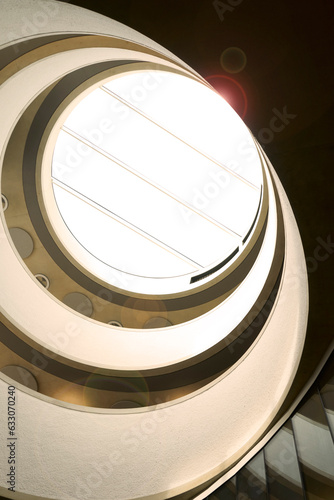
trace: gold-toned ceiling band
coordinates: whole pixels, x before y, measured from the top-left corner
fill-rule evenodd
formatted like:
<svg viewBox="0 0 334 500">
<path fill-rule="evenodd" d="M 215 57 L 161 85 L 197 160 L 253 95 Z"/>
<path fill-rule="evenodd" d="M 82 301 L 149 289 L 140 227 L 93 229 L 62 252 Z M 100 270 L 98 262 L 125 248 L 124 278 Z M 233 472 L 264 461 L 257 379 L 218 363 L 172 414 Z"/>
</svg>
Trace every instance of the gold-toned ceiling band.
<svg viewBox="0 0 334 500">
<path fill-rule="evenodd" d="M 163 61 L 175 63 L 172 59 L 159 52 L 137 43 L 126 40 L 104 35 L 69 33 L 62 34 L 41 36 L 21 41 L 15 43 L 15 46 L 10 46 L 0 49 L 0 85 L 16 73 L 30 65 L 52 55 L 72 50 L 88 48 L 104 47 L 107 48 L 132 50 L 142 54 L 157 56 Z M 194 72 L 193 78 L 198 79 Z"/>
<path fill-rule="evenodd" d="M 8 359 L 12 361 L 13 357 L 20 360 L 20 366 L 23 360 L 28 363 L 27 367 L 36 375 L 39 381 L 43 380 L 45 373 L 58 378 L 58 385 L 51 376 L 52 384 L 40 384 L 40 389 L 43 394 L 54 397 L 55 389 L 63 386 L 64 381 L 90 390 L 105 391 L 110 393 L 107 399 L 104 391 L 99 399 L 99 393 L 93 393 L 92 398 L 88 402 L 83 400 L 79 404 L 101 407 L 109 407 L 111 398 L 115 402 L 134 397 L 141 400 L 142 406 L 156 404 L 157 396 L 161 402 L 170 401 L 205 388 L 207 384 L 212 382 L 241 361 L 261 333 L 275 303 L 280 284 L 281 276 L 281 271 L 266 301 L 262 296 L 252 310 L 227 338 L 222 341 L 213 348 L 187 362 L 179 363 L 168 368 L 168 370 L 162 369 L 149 370 L 138 372 L 128 372 L 93 370 L 86 366 L 75 367 L 65 359 L 61 358 L 46 350 L 41 350 L 40 346 L 31 342 L 26 343 L 22 338 L 22 334 L 4 318 L 0 324 L 1 342 L 11 352 Z"/>
<path fill-rule="evenodd" d="M 78 364 L 74 366 L 72 362 L 55 355 L 45 349 L 41 352 L 40 346 L 26 338 L 6 320 L 7 328 L 2 330 L 2 336 L 8 348 L 27 361 L 58 378 L 83 387 L 87 386 L 89 390 L 103 391 L 107 390 L 115 393 L 114 398 L 135 395 L 134 387 L 141 393 L 145 393 L 147 400 L 146 404 L 156 404 L 157 393 L 161 401 L 168 401 L 204 387 L 218 377 L 241 359 L 251 347 L 262 330 L 275 302 L 280 283 L 284 252 L 284 229 L 280 207 L 278 203 L 278 236 L 273 264 L 262 293 L 248 316 L 231 332 L 229 336 L 214 347 L 189 361 L 177 364 L 167 369 L 146 371 L 139 374 L 115 372 L 111 373 L 101 370 L 95 370 L 94 376 L 90 368 Z M 131 385 L 130 393 L 119 389 Z M 99 398 L 95 396 L 90 401 L 96 405 Z M 146 388 L 143 392 L 143 379 Z M 54 389 L 54 382 L 50 387 Z M 192 377 L 192 370 L 195 377 Z"/>
</svg>

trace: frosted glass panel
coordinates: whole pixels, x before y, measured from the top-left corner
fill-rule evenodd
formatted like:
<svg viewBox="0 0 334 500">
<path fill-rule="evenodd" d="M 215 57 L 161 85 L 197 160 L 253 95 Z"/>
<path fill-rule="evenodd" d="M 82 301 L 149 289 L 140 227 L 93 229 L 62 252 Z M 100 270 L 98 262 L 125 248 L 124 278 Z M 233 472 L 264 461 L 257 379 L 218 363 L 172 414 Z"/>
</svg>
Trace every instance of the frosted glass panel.
<svg viewBox="0 0 334 500">
<path fill-rule="evenodd" d="M 333 498 L 334 464 L 334 446 L 331 434 L 328 427 L 328 423 L 326 416 L 319 394 L 315 392 L 292 418 L 292 422 L 296 443 L 297 451 L 303 475 L 307 499 L 310 500 L 317 500 L 321 499 L 328 500 Z"/>
<path fill-rule="evenodd" d="M 232 479 L 231 479 L 218 488 L 214 493 L 210 494 L 207 498 L 207 500 L 237 500 L 236 494 L 236 490 L 235 481 L 233 483 Z"/>
<path fill-rule="evenodd" d="M 267 500 L 267 494 L 266 475 L 263 451 L 261 451 L 237 473 L 237 488 L 238 498 L 247 498 L 250 500 Z"/>
<path fill-rule="evenodd" d="M 333 438 L 334 434 L 334 377 L 332 377 L 320 388 L 320 392 L 322 400 L 326 413 L 327 418 L 331 432 Z"/>
<path fill-rule="evenodd" d="M 160 277 L 174 275 L 173 273 L 184 274 L 194 271 L 195 267 L 189 264 L 153 242 L 127 227 L 120 222 L 108 216 L 57 186 L 54 186 L 56 201 L 62 206 L 68 227 L 73 235 L 92 255 L 115 268 L 141 276 L 141 273 L 154 277 Z"/>
<path fill-rule="evenodd" d="M 259 201 L 260 191 L 251 187 L 232 175 L 156 125 L 101 90 L 97 89 L 77 106 L 65 123 L 66 127 L 105 151 L 160 187 L 207 214 L 241 236 L 245 235 L 255 216 Z M 112 124 L 105 133 L 102 126 L 108 118 Z M 90 117 L 94 113 L 94 121 L 90 125 Z"/>
<path fill-rule="evenodd" d="M 264 450 L 270 495 L 270 500 L 274 500 L 277 498 L 283 498 L 286 500 L 303 500 L 303 493 L 302 484 L 296 449 L 293 435 L 290 423 L 286 423 L 270 441 L 265 447 Z"/>
<path fill-rule="evenodd" d="M 244 177 L 259 187 L 262 182 L 262 176 L 259 158 L 255 146 L 249 139 L 249 132 L 246 126 L 225 100 L 205 86 L 197 82 L 169 72 L 157 71 L 152 71 L 147 74 L 142 72 L 126 75 L 121 78 L 117 78 L 104 85 L 107 89 L 121 97 L 154 120 L 208 155 L 238 171 Z"/>
<path fill-rule="evenodd" d="M 334 446 L 321 403 L 319 395 L 316 393 L 292 419 L 294 432 L 296 437 L 298 453 L 302 462 L 310 468 L 330 477 L 334 480 Z M 303 446 L 298 446 L 300 442 Z"/>
<path fill-rule="evenodd" d="M 135 175 L 92 149 L 89 154 L 81 158 L 79 163 L 75 168 L 69 169 L 56 168 L 65 163 L 68 150 L 75 151 L 81 146 L 80 141 L 61 131 L 54 154 L 53 177 L 65 184 L 106 209 L 151 235 L 158 240 L 171 247 L 203 267 L 208 266 L 218 260 L 223 260 L 237 247 L 236 238 L 220 228 L 204 217 L 186 207 L 172 197 L 160 190 L 150 183 Z M 59 210 L 63 213 L 62 205 L 59 199 Z"/>
</svg>

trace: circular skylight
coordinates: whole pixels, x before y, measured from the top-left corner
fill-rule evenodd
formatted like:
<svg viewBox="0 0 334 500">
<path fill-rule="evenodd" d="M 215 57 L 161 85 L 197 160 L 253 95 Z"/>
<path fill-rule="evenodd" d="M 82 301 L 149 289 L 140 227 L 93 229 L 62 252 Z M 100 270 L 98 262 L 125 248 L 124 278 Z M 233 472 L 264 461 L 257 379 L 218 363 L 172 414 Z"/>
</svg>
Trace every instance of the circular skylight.
<svg viewBox="0 0 334 500">
<path fill-rule="evenodd" d="M 256 147 L 246 126 L 224 99 L 204 84 L 185 76 L 165 71 L 152 70 L 125 73 L 94 90 L 79 103 L 65 121 L 57 139 L 52 162 L 52 182 L 54 197 L 61 216 L 71 235 L 65 238 L 67 250 L 90 272 L 109 283 L 143 293 L 169 293 L 189 289 L 225 268 L 244 248 L 257 215 L 262 193 L 262 169 Z"/>
</svg>

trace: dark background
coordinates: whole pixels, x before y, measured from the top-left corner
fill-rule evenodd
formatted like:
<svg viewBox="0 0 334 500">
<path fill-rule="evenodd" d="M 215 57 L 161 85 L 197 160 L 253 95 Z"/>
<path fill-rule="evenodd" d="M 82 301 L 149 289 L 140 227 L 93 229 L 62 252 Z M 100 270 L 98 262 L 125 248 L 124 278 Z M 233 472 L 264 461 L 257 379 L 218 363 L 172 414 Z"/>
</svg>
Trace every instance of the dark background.
<svg viewBox="0 0 334 500">
<path fill-rule="evenodd" d="M 334 248 L 323 247 L 322 241 L 334 241 L 333 218 L 333 97 L 334 79 L 333 62 L 334 2 L 330 0 L 225 0 L 220 2 L 208 0 L 75 0 L 69 2 L 104 14 L 133 28 L 159 43 L 181 58 L 215 86 L 243 118 L 248 127 L 259 140 L 273 164 L 288 195 L 299 226 L 307 261 L 310 289 L 310 308 L 309 331 L 316 342 L 313 348 L 320 352 L 333 336 L 334 308 L 332 291 Z M 274 109 L 282 112 L 285 107 L 288 114 L 295 115 L 282 131 L 269 134 L 262 129 L 269 128 Z M 241 69 L 245 60 L 228 51 L 224 59 L 225 69 L 221 63 L 221 53 L 232 47 L 240 48 L 246 57 L 246 66 Z"/>
</svg>

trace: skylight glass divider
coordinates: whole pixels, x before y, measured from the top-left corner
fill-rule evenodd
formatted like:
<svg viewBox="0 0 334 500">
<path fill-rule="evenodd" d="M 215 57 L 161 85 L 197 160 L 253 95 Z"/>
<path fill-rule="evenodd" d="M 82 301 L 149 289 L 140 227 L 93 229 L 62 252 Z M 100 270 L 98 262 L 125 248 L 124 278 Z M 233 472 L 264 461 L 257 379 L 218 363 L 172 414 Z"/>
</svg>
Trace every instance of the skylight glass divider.
<svg viewBox="0 0 334 500">
<path fill-rule="evenodd" d="M 56 179 L 52 178 L 52 182 L 60 188 L 66 191 L 70 194 L 76 197 L 90 206 L 94 209 L 99 211 L 105 215 L 115 220 L 129 229 L 135 232 L 146 239 L 162 248 L 163 250 L 167 251 L 195 268 L 197 270 L 203 269 L 203 266 L 166 244 L 132 224 L 116 214 L 113 213 L 108 210 L 74 189 L 68 186 L 64 183 Z"/>
<path fill-rule="evenodd" d="M 159 190 L 179 203 L 192 212 L 197 214 L 226 232 L 230 235 L 236 237 L 239 241 L 243 236 L 221 223 L 207 214 L 191 205 L 157 184 L 153 182 L 145 176 L 139 173 L 139 172 L 123 162 L 106 151 L 64 125 L 63 124 L 62 130 L 73 137 L 89 147 L 98 153 L 104 156 L 114 162 L 121 167 L 125 169 L 147 183 Z"/>
</svg>

